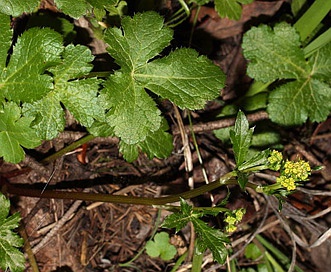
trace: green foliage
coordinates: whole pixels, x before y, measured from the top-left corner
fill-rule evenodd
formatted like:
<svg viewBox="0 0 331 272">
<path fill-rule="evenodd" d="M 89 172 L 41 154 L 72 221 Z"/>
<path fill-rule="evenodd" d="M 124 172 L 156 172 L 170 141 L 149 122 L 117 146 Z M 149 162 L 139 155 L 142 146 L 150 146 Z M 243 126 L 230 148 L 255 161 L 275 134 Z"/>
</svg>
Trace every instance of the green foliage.
<svg viewBox="0 0 331 272">
<path fill-rule="evenodd" d="M 18 227 L 20 219 L 20 214 L 16 213 L 8 217 L 10 207 L 10 203 L 8 199 L 6 199 L 4 195 L 0 193 L 0 267 L 4 270 L 8 269 L 13 272 L 24 271 L 25 265 L 24 267 L 25 260 L 22 252 L 20 252 L 17 248 L 23 246 L 23 239 L 18 236 L 13 230 Z"/>
<path fill-rule="evenodd" d="M 40 2 L 40 0 L 1 0 L 0 3 L 0 13 L 1 13 L 15 17 L 20 15 L 25 12 L 33 12 L 38 6 Z"/>
<path fill-rule="evenodd" d="M 26 117 L 21 117 L 21 110 L 15 103 L 11 102 L 4 103 L 0 108 L 0 146 L 1 144 L 0 154 L 5 160 L 10 162 L 17 163 L 24 159 L 24 152 L 22 146 L 28 148 L 33 148 L 39 145 L 41 142 L 38 138 L 35 131 L 30 126 L 32 118 Z"/>
<path fill-rule="evenodd" d="M 176 255 L 177 251 L 174 245 L 170 244 L 169 241 L 169 234 L 165 232 L 160 232 L 155 235 L 153 240 L 147 242 L 145 248 L 146 248 L 146 252 L 149 256 L 154 257 L 159 257 L 165 261 L 170 260 Z"/>
<path fill-rule="evenodd" d="M 242 10 L 242 5 L 251 3 L 255 0 L 216 0 L 214 1 L 215 9 L 221 18 L 225 17 L 229 19 L 235 20 L 239 20 L 241 18 Z M 190 0 L 189 3 L 195 3 L 198 5 L 204 5 L 211 1 L 208 0 Z"/>
<path fill-rule="evenodd" d="M 255 167 L 263 168 L 267 162 L 267 158 L 269 155 L 269 151 L 267 150 L 258 153 L 252 157 L 249 156 L 249 148 L 251 144 L 253 135 L 254 128 L 249 128 L 249 124 L 247 119 L 242 111 L 239 111 L 237 117 L 235 124 L 234 129 L 230 130 L 230 137 L 233 147 L 237 169 L 238 183 L 243 190 L 248 180 L 248 173 L 244 173 L 246 169 L 251 169 Z"/>
<path fill-rule="evenodd" d="M 61 63 L 48 69 L 54 75 L 54 88 L 41 99 L 29 104 L 25 104 L 25 114 L 29 116 L 37 116 L 33 124 L 38 134 L 44 139 L 51 139 L 57 136 L 59 131 L 63 131 L 65 123 L 64 112 L 61 106 L 61 101 L 65 106 L 82 125 L 88 127 L 92 126 L 95 119 L 102 119 L 104 115 L 104 110 L 101 103 L 97 97 L 98 88 L 101 81 L 96 78 L 78 79 L 89 73 L 93 67 L 90 63 L 93 59 L 90 51 L 87 47 L 78 45 L 76 46 L 68 45 L 62 53 Z"/>
<path fill-rule="evenodd" d="M 13 49 L 13 51 L 7 66 L 3 62 L 1 67 L 0 86 L 1 96 L 16 102 L 29 102 L 40 99 L 53 87 L 51 75 L 43 74 L 48 67 L 57 63 L 60 61 L 59 55 L 62 51 L 62 39 L 61 35 L 49 29 L 40 29 L 34 28 L 25 32 L 18 40 Z M 7 54 L 9 47 L 8 48 L 3 48 L 3 53 Z"/>
<path fill-rule="evenodd" d="M 321 122 L 327 117 L 331 109 L 331 92 L 329 79 L 331 75 L 329 67 L 330 57 L 331 43 L 327 44 L 306 60 L 303 49 L 301 48 L 300 37 L 293 27 L 285 23 L 281 23 L 272 28 L 264 25 L 253 28 L 245 34 L 243 42 L 244 54 L 249 61 L 247 72 L 250 77 L 262 82 L 267 82 L 279 80 L 286 80 L 284 84 L 280 84 L 276 89 L 271 92 L 267 109 L 271 120 L 282 125 L 296 125 L 301 124 L 309 118 L 312 121 Z"/>
<path fill-rule="evenodd" d="M 215 8 L 218 13 L 219 13 L 220 17 L 226 17 L 233 20 L 239 20 L 241 16 L 242 10 L 242 4 L 248 4 L 253 2 L 255 0 L 215 0 Z"/>
<path fill-rule="evenodd" d="M 180 203 L 181 207 L 180 211 L 174 213 L 166 217 L 163 223 L 163 227 L 170 228 L 175 228 L 177 232 L 184 227 L 188 222 L 192 222 L 195 230 L 198 236 L 197 245 L 200 251 L 202 252 L 208 248 L 212 251 L 213 256 L 216 261 L 220 263 L 224 263 L 226 259 L 227 253 L 225 243 L 228 243 L 229 241 L 227 236 L 219 230 L 209 226 L 203 221 L 199 218 L 203 216 L 205 212 L 199 211 L 194 211 L 192 206 L 189 205 L 185 200 L 181 199 Z"/>
<path fill-rule="evenodd" d="M 169 45 L 172 38 L 172 30 L 164 26 L 162 17 L 153 11 L 142 14 L 136 14 L 133 18 L 127 17 L 123 19 L 122 29 L 114 28 L 106 30 L 104 38 L 109 45 L 108 50 L 111 55 L 121 67 L 103 83 L 101 79 L 89 76 L 92 69 L 93 56 L 87 47 L 79 45 L 69 45 L 64 47 L 61 35 L 50 28 L 32 28 L 26 31 L 18 38 L 7 64 L 7 57 L 11 44 L 10 17 L 0 13 L 0 23 L 4 30 L 0 33 L 2 41 L 0 48 L 0 87 L 4 119 L 16 121 L 11 124 L 3 123 L 0 128 L 1 140 L 8 147 L 0 151 L 5 160 L 16 163 L 23 159 L 23 150 L 20 145 L 31 149 L 39 144 L 41 139 L 54 139 L 65 127 L 65 115 L 63 107 L 71 113 L 78 122 L 96 136 L 116 136 L 121 139 L 120 150 L 129 162 L 137 158 L 139 151 L 146 152 L 150 158 L 154 156 L 165 157 L 169 155 L 172 149 L 172 137 L 167 132 L 168 126 L 154 100 L 145 90 L 148 89 L 160 97 L 169 99 L 182 108 L 197 109 L 202 108 L 207 100 L 214 99 L 224 85 L 225 78 L 220 69 L 204 56 L 199 56 L 195 50 L 182 48 L 175 50 L 163 58 L 158 58 L 164 48 Z M 102 6 L 102 1 L 94 4 Z M 30 136 L 21 139 L 22 135 Z"/>
<path fill-rule="evenodd" d="M 153 147 L 156 138 L 159 142 L 159 151 L 153 153 L 169 154 L 169 147 L 170 137 L 157 137 L 165 134 L 162 128 L 162 117 L 152 98 L 146 93 L 145 87 L 162 98 L 167 98 L 182 108 L 197 109 L 203 107 L 206 100 L 217 98 L 220 88 L 224 87 L 224 76 L 219 69 L 215 66 L 204 56 L 200 56 L 193 50 L 184 48 L 175 50 L 165 57 L 155 59 L 170 42 L 172 38 L 172 30 L 165 27 L 161 16 L 153 12 L 148 12 L 141 14 L 136 14 L 133 18 L 127 17 L 122 20 L 122 29 L 114 28 L 108 29 L 105 34 L 105 40 L 109 46 L 107 50 L 121 68 L 108 78 L 101 93 L 109 108 L 109 112 L 103 125 L 114 127 L 114 134 L 122 139 L 121 149 L 126 159 L 131 160 L 137 157 L 138 149 L 147 151 Z"/>
</svg>

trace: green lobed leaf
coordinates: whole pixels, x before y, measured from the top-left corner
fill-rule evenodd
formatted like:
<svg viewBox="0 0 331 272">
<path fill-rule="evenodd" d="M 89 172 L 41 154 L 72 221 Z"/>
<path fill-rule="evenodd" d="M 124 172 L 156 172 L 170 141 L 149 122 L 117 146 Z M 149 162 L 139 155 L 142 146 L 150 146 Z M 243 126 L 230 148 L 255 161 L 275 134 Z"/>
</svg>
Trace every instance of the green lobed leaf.
<svg viewBox="0 0 331 272">
<path fill-rule="evenodd" d="M 249 124 L 247 119 L 242 111 L 239 111 L 236 120 L 235 125 L 233 130 L 230 130 L 230 137 L 233 147 L 236 163 L 238 168 L 240 167 L 247 158 L 248 150 L 250 146 L 254 129 L 253 128 L 249 129 Z"/>
<path fill-rule="evenodd" d="M 0 41 L 1 39 L 0 48 L 0 77 L 6 65 L 7 56 L 11 43 L 12 34 L 13 32 L 10 26 L 11 20 L 10 21 L 10 16 L 0 13 L 0 30 L 1 28 L 0 35 Z"/>
<path fill-rule="evenodd" d="M 32 12 L 37 9 L 40 3 L 40 0 L 1 0 L 0 3 L 0 12 L 15 17 L 20 15 L 25 12 L 30 13 L 28 12 Z"/>
<path fill-rule="evenodd" d="M 0 77 L 0 90 L 9 100 L 27 102 L 31 102 L 40 99 L 53 88 L 52 77 L 43 73 L 50 66 L 60 62 L 60 54 L 63 49 L 61 35 L 53 30 L 45 28 L 46 29 L 32 28 L 25 32 L 18 39 L 13 49 L 8 66 L 4 68 Z"/>
<path fill-rule="evenodd" d="M 298 125 L 304 123 L 308 118 L 312 121 L 320 122 L 326 119 L 331 109 L 331 100 L 330 79 L 331 75 L 330 68 L 331 43 L 327 44 L 310 57 L 307 62 L 304 57 L 304 52 L 300 46 L 300 39 L 294 28 L 284 23 L 280 23 L 272 29 L 266 26 L 262 26 L 252 29 L 245 34 L 243 45 L 245 57 L 250 60 L 248 67 L 248 74 L 258 80 L 264 82 L 273 81 L 281 79 L 294 79 L 294 81 L 286 82 L 280 85 L 272 91 L 269 97 L 269 102 L 267 110 L 272 121 L 284 125 Z"/>
<path fill-rule="evenodd" d="M 273 29 L 265 24 L 258 27 L 254 27 L 245 34 L 244 36 L 242 45 L 245 58 L 249 60 L 247 71 L 247 74 L 251 77 L 259 81 L 264 82 L 274 81 L 278 79 L 298 79 L 307 76 L 309 68 L 305 60 L 303 52 L 301 48 L 300 37 L 293 27 L 285 23 L 279 23 Z"/>
<path fill-rule="evenodd" d="M 219 15 L 224 18 L 225 17 L 234 20 L 239 20 L 241 16 L 242 12 L 242 8 L 241 4 L 248 4 L 253 2 L 255 0 L 215 0 L 215 8 Z"/>
<path fill-rule="evenodd" d="M 204 222 L 198 218 L 192 217 L 192 222 L 198 235 L 199 239 L 197 240 L 200 245 L 197 247 L 202 248 L 206 248 L 206 247 L 210 249 L 213 255 L 213 257 L 218 263 L 223 264 L 225 261 L 228 254 L 225 244 L 229 242 L 229 240 L 227 236 L 219 230 L 213 228 L 209 226 Z"/>
<path fill-rule="evenodd" d="M 35 116 L 33 126 L 37 131 L 40 136 L 44 139 L 51 139 L 57 136 L 58 132 L 63 130 L 65 124 L 64 113 L 60 103 L 62 102 L 64 105 L 82 125 L 88 127 L 92 126 L 95 120 L 103 119 L 104 113 L 104 104 L 100 102 L 97 96 L 101 81 L 98 78 L 76 79 L 89 73 L 93 67 L 91 64 L 93 57 L 90 51 L 87 47 L 79 45 L 68 45 L 63 52 L 61 64 L 50 68 L 49 70 L 54 76 L 54 90 L 48 93 L 43 99 L 39 100 L 32 104 L 25 104 L 25 114 L 29 116 Z"/>
<path fill-rule="evenodd" d="M 170 244 L 169 240 L 170 242 L 169 234 L 165 232 L 160 232 L 155 235 L 153 241 L 148 241 L 145 246 L 147 254 L 152 257 L 159 257 L 165 261 L 170 260 L 176 255 L 177 251 L 174 245 Z"/>
<path fill-rule="evenodd" d="M 146 92 L 145 87 L 163 98 L 167 98 L 176 103 L 181 107 L 195 109 L 203 107 L 207 100 L 217 97 L 220 89 L 224 86 L 224 76 L 219 69 L 203 56 L 198 57 L 197 53 L 190 49 L 177 49 L 167 57 L 161 58 L 157 57 L 163 49 L 170 44 L 173 34 L 172 30 L 164 26 L 163 18 L 155 12 L 137 13 L 133 18 L 125 17 L 122 21 L 122 29 L 112 28 L 107 30 L 104 38 L 108 45 L 107 50 L 121 68 L 108 78 L 101 93 L 106 99 L 110 113 L 106 119 L 106 123 L 113 128 L 114 133 L 124 142 L 121 146 L 122 152 L 128 152 L 123 155 L 131 160 L 137 157 L 138 149 L 148 152 L 149 156 L 168 153 L 168 149 L 156 147 L 157 138 L 166 135 L 160 129 L 162 122 L 161 114 L 154 101 Z M 170 137 L 167 137 L 166 146 L 169 146 Z"/>
<path fill-rule="evenodd" d="M 24 151 L 22 147 L 33 148 L 37 146 L 41 143 L 40 138 L 36 134 L 34 130 L 29 127 L 31 123 L 33 118 L 29 117 L 21 117 L 21 110 L 15 103 L 11 102 L 4 102 L 0 110 L 0 147 L 1 145 L 0 153 L 0 157 L 3 157 L 5 161 L 13 163 L 17 163 L 24 159 Z"/>
<path fill-rule="evenodd" d="M 9 201 L 4 195 L 0 193 L 0 267 L 4 270 L 10 269 L 8 270 L 15 272 L 24 271 L 25 265 L 24 267 L 25 259 L 23 253 L 18 250 L 17 247 L 21 247 L 23 244 L 23 239 L 18 236 L 13 230 L 18 227 L 20 219 L 20 214 L 16 213 L 8 217 L 10 205 Z"/>
</svg>

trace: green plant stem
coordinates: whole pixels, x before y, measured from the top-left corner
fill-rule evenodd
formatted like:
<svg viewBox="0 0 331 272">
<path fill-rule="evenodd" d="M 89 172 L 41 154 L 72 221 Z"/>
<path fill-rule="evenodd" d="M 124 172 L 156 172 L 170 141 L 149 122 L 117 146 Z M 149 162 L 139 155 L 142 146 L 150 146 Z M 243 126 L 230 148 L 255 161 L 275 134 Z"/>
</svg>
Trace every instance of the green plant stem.
<svg viewBox="0 0 331 272">
<path fill-rule="evenodd" d="M 267 249 L 273 254 L 277 257 L 277 259 L 281 261 L 282 264 L 288 268 L 291 262 L 289 258 L 279 250 L 275 247 L 259 234 L 257 236 L 256 234 L 256 239 Z M 298 272 L 303 272 L 296 264 L 295 269 Z"/>
<path fill-rule="evenodd" d="M 180 266 L 185 260 L 187 256 L 188 252 L 187 251 L 182 255 L 180 256 L 173 267 L 170 272 L 176 272 L 177 270 Z"/>
<path fill-rule="evenodd" d="M 310 7 L 300 18 L 294 25 L 294 26 L 299 33 L 301 38 L 301 41 L 304 41 L 313 31 L 328 13 L 331 9 L 331 1 L 329 0 L 316 0 Z"/>
<path fill-rule="evenodd" d="M 67 153 L 72 151 L 74 150 L 83 144 L 95 138 L 95 136 L 88 134 L 90 135 L 85 136 L 82 138 L 74 142 L 66 147 L 51 155 L 42 160 L 41 162 L 45 164 L 49 163 L 61 157 Z"/>
<path fill-rule="evenodd" d="M 331 28 L 330 28 L 320 35 L 314 40 L 310 43 L 303 49 L 304 51 L 305 57 L 307 58 L 313 54 L 315 52 L 324 46 L 331 41 Z"/>
<path fill-rule="evenodd" d="M 198 196 L 222 186 L 232 184 L 236 186 L 237 182 L 235 178 L 236 174 L 235 172 L 229 172 L 223 176 L 217 181 L 213 182 L 192 190 L 181 193 L 163 197 L 156 198 L 140 197 L 116 195 L 103 194 L 99 193 L 74 192 L 55 190 L 46 190 L 43 192 L 38 189 L 33 189 L 21 186 L 17 184 L 11 184 L 2 180 L 2 188 L 1 188 L 4 193 L 9 193 L 15 195 L 42 198 L 67 199 L 87 201 L 105 202 L 112 203 L 143 205 L 158 206 L 176 202 L 180 200 L 180 198 L 189 199 Z"/>
<path fill-rule="evenodd" d="M 192 267 L 191 272 L 201 272 L 201 268 L 203 260 L 204 254 L 195 252 L 193 256 Z"/>
</svg>

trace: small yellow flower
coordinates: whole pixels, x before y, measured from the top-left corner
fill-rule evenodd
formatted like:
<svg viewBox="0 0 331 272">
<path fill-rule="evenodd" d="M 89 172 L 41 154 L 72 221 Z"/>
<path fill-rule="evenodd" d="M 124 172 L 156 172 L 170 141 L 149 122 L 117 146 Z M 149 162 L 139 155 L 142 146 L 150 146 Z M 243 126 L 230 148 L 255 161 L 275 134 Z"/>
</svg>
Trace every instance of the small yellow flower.
<svg viewBox="0 0 331 272">
<path fill-rule="evenodd" d="M 234 225 L 227 225 L 226 227 L 226 231 L 229 233 L 236 231 L 237 227 Z"/>
<path fill-rule="evenodd" d="M 241 221 L 243 217 L 246 212 L 246 210 L 242 208 L 241 209 L 237 209 L 235 212 L 235 216 L 238 223 L 239 222 Z"/>
<path fill-rule="evenodd" d="M 228 214 L 225 219 L 224 221 L 230 225 L 232 225 L 236 223 L 237 222 L 236 217 L 231 214 Z"/>
</svg>

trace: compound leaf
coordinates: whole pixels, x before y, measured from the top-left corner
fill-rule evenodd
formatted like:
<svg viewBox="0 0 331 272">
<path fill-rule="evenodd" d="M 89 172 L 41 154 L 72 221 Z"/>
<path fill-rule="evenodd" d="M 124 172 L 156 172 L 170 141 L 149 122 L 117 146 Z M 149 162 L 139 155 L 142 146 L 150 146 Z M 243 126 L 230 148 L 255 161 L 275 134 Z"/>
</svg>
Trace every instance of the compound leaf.
<svg viewBox="0 0 331 272">
<path fill-rule="evenodd" d="M 0 153 L 0 157 L 3 157 L 5 161 L 9 162 L 16 163 L 20 162 L 24 157 L 24 152 L 22 146 L 28 148 L 33 148 L 37 146 L 41 143 L 34 130 L 29 127 L 33 118 L 29 117 L 21 117 L 21 110 L 15 103 L 11 102 L 3 103 L 3 104 L 0 110 L 0 147 L 1 145 Z"/>
<path fill-rule="evenodd" d="M 147 134 L 157 131 L 160 127 L 161 119 L 160 112 L 152 98 L 147 94 L 143 87 L 136 85 L 130 74 L 126 73 L 117 72 L 109 78 L 105 84 L 103 91 L 107 91 L 108 100 L 112 108 L 112 114 L 107 120 L 110 126 L 114 126 L 115 135 L 121 138 L 121 140 L 128 144 L 135 144 L 146 139 Z"/>
<path fill-rule="evenodd" d="M 52 77 L 43 73 L 50 66 L 55 64 L 60 61 L 60 54 L 63 49 L 61 35 L 53 30 L 45 28 L 46 29 L 32 28 L 22 34 L 15 45 L 9 62 L 7 67 L 3 69 L 0 79 L 0 89 L 4 96 L 10 100 L 18 102 L 31 102 L 40 99 L 53 88 Z"/>
<path fill-rule="evenodd" d="M 215 8 L 218 13 L 221 17 L 226 17 L 233 20 L 239 20 L 241 16 L 242 11 L 242 7 L 241 4 L 248 4 L 253 2 L 255 0 L 215 0 Z"/>
<path fill-rule="evenodd" d="M 13 230 L 18 227 L 20 219 L 20 214 L 16 213 L 8 217 L 10 205 L 9 201 L 4 195 L 0 193 L 0 255 L 0 267 L 4 270 L 10 269 L 8 270 L 15 272 L 24 271 L 25 265 L 24 267 L 25 259 L 23 253 L 18 250 L 17 247 L 21 247 L 23 244 L 23 239 L 18 236 Z"/>
<path fill-rule="evenodd" d="M 65 125 L 65 114 L 59 102 L 59 98 L 58 94 L 54 92 L 50 92 L 43 98 L 33 103 L 25 103 L 23 106 L 23 112 L 25 116 L 29 116 L 35 118 L 31 124 L 31 125 L 35 130 L 39 137 L 43 139 L 52 139 L 57 137 L 58 133 L 64 129 Z"/>
<path fill-rule="evenodd" d="M 0 12 L 15 17 L 20 15 L 25 12 L 32 12 L 39 7 L 40 0 L 1 0 L 0 3 Z"/>
</svg>

